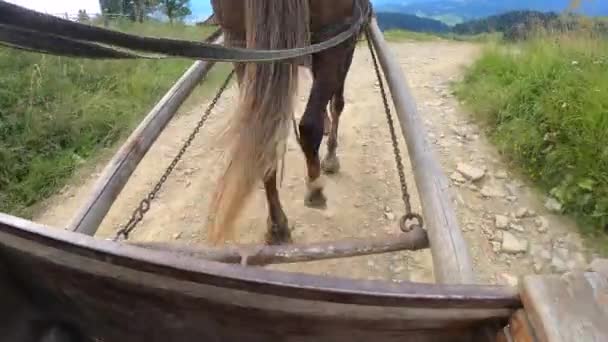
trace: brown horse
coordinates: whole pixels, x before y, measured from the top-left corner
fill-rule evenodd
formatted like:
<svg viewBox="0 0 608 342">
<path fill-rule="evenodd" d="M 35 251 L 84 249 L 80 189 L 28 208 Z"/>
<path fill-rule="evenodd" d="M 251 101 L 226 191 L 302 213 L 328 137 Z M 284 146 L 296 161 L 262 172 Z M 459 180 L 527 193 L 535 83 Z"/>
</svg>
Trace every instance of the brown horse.
<svg viewBox="0 0 608 342">
<path fill-rule="evenodd" d="M 312 70 L 313 82 L 305 112 L 299 124 L 299 141 L 306 160 L 308 172 L 305 206 L 321 209 L 326 208 L 326 198 L 323 192 L 324 184 L 321 172 L 332 173 L 338 172 L 340 165 L 336 155 L 339 119 L 344 107 L 344 82 L 351 65 L 358 34 L 340 45 L 315 54 L 305 59 L 267 63 L 235 63 L 240 92 L 236 111 L 224 136 L 229 146 L 229 163 L 219 182 L 211 204 L 208 230 L 209 242 L 221 243 L 228 237 L 233 237 L 235 221 L 258 180 L 263 180 L 269 212 L 266 242 L 270 244 L 290 243 L 291 239 L 288 221 L 281 204 L 277 187 L 277 165 L 285 153 L 285 146 L 294 115 L 294 102 L 298 84 L 298 66 L 306 66 Z M 337 34 L 335 28 L 353 20 L 354 6 L 362 6 L 364 14 L 370 3 L 366 0 L 212 0 L 215 17 L 224 34 L 226 46 L 273 50 L 299 48 L 328 39 Z M 327 118 L 326 109 L 329 103 L 331 111 L 331 127 L 328 140 L 328 153 L 322 164 L 318 156 Z"/>
</svg>

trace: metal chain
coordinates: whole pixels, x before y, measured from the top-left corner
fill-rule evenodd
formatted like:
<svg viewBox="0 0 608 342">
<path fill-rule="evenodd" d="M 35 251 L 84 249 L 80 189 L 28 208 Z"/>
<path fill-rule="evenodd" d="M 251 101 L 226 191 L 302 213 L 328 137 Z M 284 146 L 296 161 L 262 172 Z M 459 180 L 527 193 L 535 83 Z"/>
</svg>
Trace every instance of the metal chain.
<svg viewBox="0 0 608 342">
<path fill-rule="evenodd" d="M 410 201 L 410 197 L 404 171 L 403 161 L 401 155 L 395 130 L 394 123 L 386 93 L 381 72 L 375 51 L 371 41 L 371 36 L 369 26 L 367 26 L 365 32 L 366 38 L 374 66 L 383 102 L 392 143 L 396 166 L 401 186 L 402 198 L 405 208 L 405 215 L 401 218 L 400 223 L 401 230 L 404 232 L 409 232 L 416 226 L 423 228 L 423 220 L 421 215 L 413 212 Z"/>
<path fill-rule="evenodd" d="M 117 241 L 121 236 L 125 239 L 128 239 L 130 234 L 142 220 L 145 214 L 149 211 L 152 201 L 154 200 L 164 184 L 195 138 L 211 114 L 221 96 L 228 86 L 235 72 L 236 71 L 232 70 L 220 88 L 200 119 L 195 128 L 165 171 L 158 182 L 145 198 L 141 201 L 139 205 L 134 211 L 130 219 L 116 234 L 113 241 Z"/>
</svg>

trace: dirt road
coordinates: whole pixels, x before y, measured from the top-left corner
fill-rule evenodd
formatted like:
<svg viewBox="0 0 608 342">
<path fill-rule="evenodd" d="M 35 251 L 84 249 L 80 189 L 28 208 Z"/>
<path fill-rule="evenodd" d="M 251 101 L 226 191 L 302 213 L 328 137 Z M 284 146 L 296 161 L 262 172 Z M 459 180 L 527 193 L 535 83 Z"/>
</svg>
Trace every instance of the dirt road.
<svg viewBox="0 0 608 342">
<path fill-rule="evenodd" d="M 480 49 L 477 45 L 455 42 L 391 43 L 413 89 L 431 141 L 446 173 L 451 178 L 454 201 L 464 233 L 474 259 L 480 283 L 515 283 L 520 274 L 560 271 L 585 266 L 586 258 L 574 224 L 565 218 L 550 213 L 542 197 L 518 179 L 451 94 L 448 85 L 462 74 L 462 67 L 473 62 Z M 281 198 L 293 229 L 293 238 L 299 242 L 325 241 L 343 237 L 362 237 L 388 233 L 399 234 L 397 221 L 402 211 L 398 182 L 387 126 L 368 51 L 362 46 L 356 53 L 346 92 L 347 104 L 341 122 L 338 153 L 342 166 L 340 174 L 329 177 L 327 183 L 328 209 L 322 212 L 303 206 L 305 163 L 292 134 L 290 139 Z M 220 150 L 212 144 L 229 112 L 237 90 L 234 86 L 220 102 L 215 113 L 166 184 L 144 220 L 131 238 L 142 241 L 177 241 L 194 244 L 205 243 L 204 221 L 213 183 L 221 169 Z M 147 155 L 105 220 L 98 236 L 109 237 L 125 222 L 140 199 L 151 189 L 196 123 L 207 103 L 201 103 L 196 109 L 177 116 Z M 395 253 L 384 255 L 274 267 L 285 270 L 357 278 L 407 280 L 425 282 L 433 282 L 431 255 L 428 251 Z M 70 188 L 51 200 L 47 210 L 36 221 L 63 227 L 79 204 L 77 199 L 87 193 L 95 180 L 92 176 L 80 185 Z M 266 210 L 263 189 L 259 188 L 241 221 L 240 242 L 262 242 L 266 226 Z M 306 76 L 298 111 L 301 115 L 310 81 Z M 414 207 L 420 211 L 412 175 L 408 169 L 407 180 L 414 193 Z M 407 150 L 402 141 L 401 149 L 405 156 Z"/>
</svg>

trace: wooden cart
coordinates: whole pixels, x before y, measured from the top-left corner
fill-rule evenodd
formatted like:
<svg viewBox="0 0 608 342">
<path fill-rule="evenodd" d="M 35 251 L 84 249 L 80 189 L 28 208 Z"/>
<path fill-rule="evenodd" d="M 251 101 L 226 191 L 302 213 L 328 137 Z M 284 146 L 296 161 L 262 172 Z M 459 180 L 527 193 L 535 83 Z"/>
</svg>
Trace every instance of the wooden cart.
<svg viewBox="0 0 608 342">
<path fill-rule="evenodd" d="M 317 245 L 220 250 L 187 250 L 168 245 L 142 246 L 94 238 L 96 230 L 142 158 L 195 86 L 202 81 L 213 64 L 202 61 L 195 62 L 142 122 L 104 170 L 90 196 L 64 231 L 0 213 L 0 342 L 73 341 L 367 341 L 608 341 L 608 261 L 596 260 L 588 272 L 564 275 L 530 276 L 523 279 L 519 288 L 476 285 L 471 259 L 448 195 L 448 183 L 426 139 L 425 132 L 401 68 L 392 56 L 374 18 L 371 23 L 370 36 L 390 90 L 408 150 L 422 204 L 426 230 L 413 230 L 396 239 L 367 241 L 351 240 Z M 422 248 L 431 247 L 437 284 L 355 280 L 273 271 L 252 265 L 313 260 Z"/>
</svg>

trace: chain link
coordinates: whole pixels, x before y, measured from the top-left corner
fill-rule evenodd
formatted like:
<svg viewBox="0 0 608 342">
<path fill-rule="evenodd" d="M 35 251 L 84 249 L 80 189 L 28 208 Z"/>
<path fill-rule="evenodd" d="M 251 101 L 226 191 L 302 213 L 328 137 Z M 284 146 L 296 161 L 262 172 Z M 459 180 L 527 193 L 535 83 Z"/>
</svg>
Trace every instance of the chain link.
<svg viewBox="0 0 608 342">
<path fill-rule="evenodd" d="M 402 198 L 405 209 L 405 215 L 401 218 L 400 223 L 401 230 L 404 232 L 409 232 L 416 226 L 423 228 L 423 220 L 421 215 L 412 211 L 409 193 L 404 170 L 403 162 L 395 130 L 394 123 L 391 112 L 384 85 L 382 76 L 375 51 L 371 41 L 371 35 L 369 25 L 365 31 L 366 38 L 372 59 L 383 102 L 390 133 L 397 171 L 401 186 Z"/>
<path fill-rule="evenodd" d="M 151 204 L 172 172 L 194 140 L 211 114 L 221 96 L 228 86 L 233 77 L 235 71 L 232 70 L 222 85 L 200 119 L 195 128 L 183 145 L 152 190 L 140 203 L 138 207 L 134 211 L 130 219 L 116 234 L 113 241 L 116 241 L 122 237 L 127 240 L 130 234 L 141 221 L 146 213 L 150 210 Z"/>
</svg>

